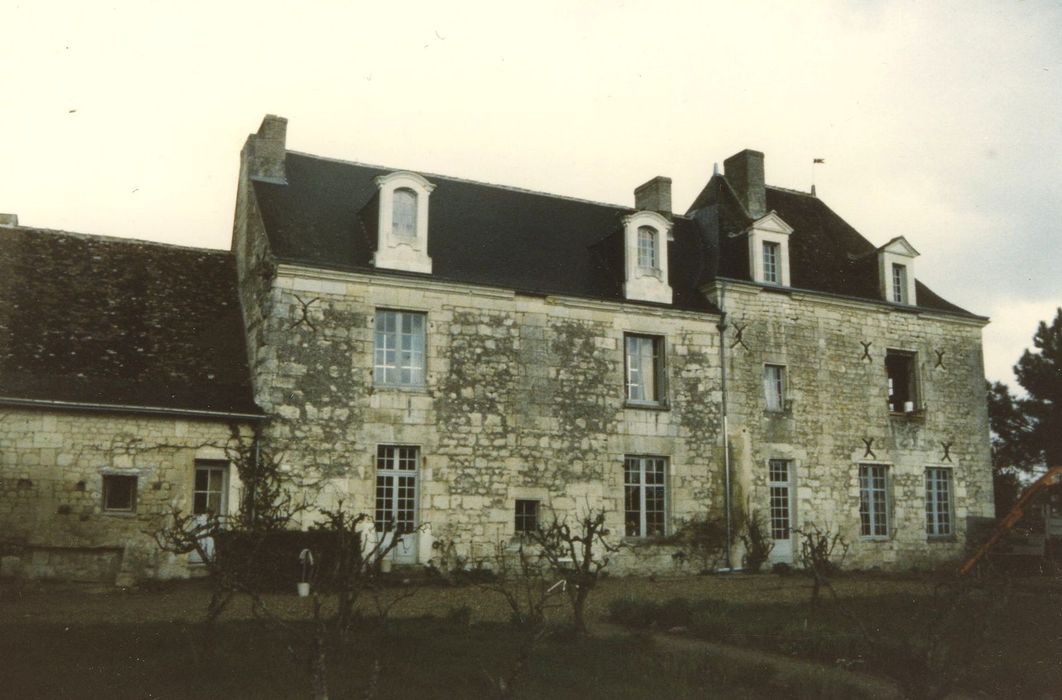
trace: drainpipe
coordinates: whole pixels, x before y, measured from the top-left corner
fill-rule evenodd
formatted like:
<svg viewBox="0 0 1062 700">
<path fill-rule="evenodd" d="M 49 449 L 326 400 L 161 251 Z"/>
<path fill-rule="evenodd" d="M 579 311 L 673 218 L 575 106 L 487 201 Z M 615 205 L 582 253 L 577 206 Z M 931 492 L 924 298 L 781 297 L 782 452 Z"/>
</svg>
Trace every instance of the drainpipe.
<svg viewBox="0 0 1062 700">
<path fill-rule="evenodd" d="M 721 403 L 724 457 L 724 465 L 725 489 L 724 493 L 726 532 L 726 570 L 733 570 L 731 557 L 732 541 L 731 472 L 730 450 L 728 426 L 728 399 L 725 342 L 725 333 L 727 329 L 725 305 L 725 288 L 721 286 L 720 291 L 719 304 L 721 311 L 720 321 L 717 327 L 719 331 L 719 348 L 721 375 Z"/>
</svg>

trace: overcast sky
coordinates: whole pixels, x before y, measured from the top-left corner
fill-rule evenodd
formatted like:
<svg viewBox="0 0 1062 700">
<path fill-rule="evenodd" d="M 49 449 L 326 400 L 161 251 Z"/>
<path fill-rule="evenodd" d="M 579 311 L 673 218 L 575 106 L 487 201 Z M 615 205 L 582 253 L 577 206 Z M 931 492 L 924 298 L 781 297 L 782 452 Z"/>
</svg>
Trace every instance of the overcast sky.
<svg viewBox="0 0 1062 700">
<path fill-rule="evenodd" d="M 675 209 L 684 211 L 711 173 L 713 164 L 748 146 L 764 152 L 768 183 L 807 191 L 814 177 L 819 197 L 877 245 L 902 234 L 920 251 L 915 274 L 938 294 L 993 321 L 984 332 L 987 377 L 1013 382 L 1011 369 L 1041 320 L 1049 320 L 1062 302 L 1062 3 L 1056 2 L 602 2 L 467 3 L 243 2 L 7 2 L 0 10 L 0 212 L 16 213 L 25 225 L 221 248 L 229 247 L 240 146 L 268 112 L 289 118 L 288 148 L 327 156 L 466 178 L 621 204 L 633 204 L 633 188 L 656 174 L 673 177 Z"/>
</svg>

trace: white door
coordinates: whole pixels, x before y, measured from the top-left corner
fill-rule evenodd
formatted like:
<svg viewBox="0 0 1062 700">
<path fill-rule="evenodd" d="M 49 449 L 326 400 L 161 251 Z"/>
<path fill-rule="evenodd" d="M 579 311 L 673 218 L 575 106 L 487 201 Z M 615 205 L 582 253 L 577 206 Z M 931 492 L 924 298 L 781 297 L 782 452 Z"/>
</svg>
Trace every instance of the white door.
<svg viewBox="0 0 1062 700">
<path fill-rule="evenodd" d="M 210 515 L 225 515 L 227 505 L 227 462 L 197 462 L 195 468 L 192 505 L 192 510 L 197 526 L 205 525 Z M 214 546 L 213 538 L 208 536 L 200 540 L 204 553 L 209 557 L 213 556 Z M 203 563 L 198 552 L 194 551 L 188 554 L 188 562 L 194 564 Z"/>
<path fill-rule="evenodd" d="M 769 461 L 769 489 L 770 507 L 769 518 L 770 532 L 774 545 L 770 558 L 770 562 L 792 564 L 794 560 L 793 528 L 794 524 L 794 499 L 795 491 L 792 461 L 773 459 Z"/>
<path fill-rule="evenodd" d="M 377 466 L 375 520 L 377 532 L 382 534 L 382 549 L 386 550 L 396 536 L 400 538 L 398 543 L 390 553 L 389 558 L 399 564 L 414 564 L 417 560 L 417 539 L 415 531 L 417 527 L 417 476 L 419 464 L 419 448 L 414 446 L 382 445 L 378 447 Z"/>
</svg>

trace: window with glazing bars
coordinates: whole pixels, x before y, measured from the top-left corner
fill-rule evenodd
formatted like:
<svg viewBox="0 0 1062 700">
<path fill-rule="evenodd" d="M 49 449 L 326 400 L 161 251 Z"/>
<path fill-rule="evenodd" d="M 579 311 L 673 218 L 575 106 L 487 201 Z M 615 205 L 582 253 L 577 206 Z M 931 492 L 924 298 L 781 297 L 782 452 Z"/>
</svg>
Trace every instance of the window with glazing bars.
<svg viewBox="0 0 1062 700">
<path fill-rule="evenodd" d="M 859 468 L 860 504 L 861 536 L 879 538 L 888 536 L 887 465 L 861 464 Z"/>
<path fill-rule="evenodd" d="M 642 268 L 656 269 L 658 267 L 657 262 L 657 233 L 656 229 L 646 226 L 638 227 L 638 266 Z"/>
<path fill-rule="evenodd" d="M 787 460 L 771 459 L 769 463 L 770 528 L 772 540 L 786 540 L 790 538 L 791 518 L 791 462 Z"/>
<path fill-rule="evenodd" d="M 204 462 L 197 462 L 195 468 L 193 496 L 193 514 L 200 515 L 225 515 L 225 493 L 227 465 Z"/>
<path fill-rule="evenodd" d="M 626 351 L 626 392 L 628 401 L 659 403 L 664 402 L 664 383 L 663 338 L 658 336 L 625 335 Z"/>
<path fill-rule="evenodd" d="M 415 238 L 417 234 L 417 195 L 413 190 L 406 188 L 398 188 L 393 193 L 393 205 L 392 228 L 393 236 L 404 238 Z"/>
<path fill-rule="evenodd" d="M 906 266 L 899 264 L 892 264 L 892 301 L 899 303 L 907 303 L 907 275 Z"/>
<path fill-rule="evenodd" d="M 397 311 L 377 310 L 375 325 L 374 383 L 378 385 L 409 386 L 420 386 L 424 384 L 425 370 L 426 316 L 422 313 Z"/>
<path fill-rule="evenodd" d="M 785 408 L 784 391 L 785 367 L 780 365 L 774 365 L 768 364 L 764 366 L 764 386 L 766 405 L 766 410 L 773 412 L 782 412 Z"/>
<path fill-rule="evenodd" d="M 536 500 L 519 499 L 515 501 L 515 533 L 525 533 L 534 532 L 538 527 L 538 518 L 539 502 Z"/>
<path fill-rule="evenodd" d="M 952 482 L 952 471 L 947 468 L 926 468 L 926 531 L 929 536 L 947 536 L 952 534 L 952 511 L 951 504 Z"/>
<path fill-rule="evenodd" d="M 777 284 L 781 282 L 779 272 L 780 244 L 773 242 L 763 242 L 763 273 L 765 282 Z"/>
<path fill-rule="evenodd" d="M 379 445 L 376 464 L 377 471 L 376 486 L 375 521 L 377 530 L 383 532 L 395 531 L 400 534 L 412 532 L 416 527 L 416 477 L 419 464 L 419 448 L 415 446 Z"/>
<path fill-rule="evenodd" d="M 665 536 L 666 532 L 666 475 L 667 459 L 660 457 L 636 457 L 630 456 L 625 459 L 625 535 L 633 537 Z"/>
</svg>

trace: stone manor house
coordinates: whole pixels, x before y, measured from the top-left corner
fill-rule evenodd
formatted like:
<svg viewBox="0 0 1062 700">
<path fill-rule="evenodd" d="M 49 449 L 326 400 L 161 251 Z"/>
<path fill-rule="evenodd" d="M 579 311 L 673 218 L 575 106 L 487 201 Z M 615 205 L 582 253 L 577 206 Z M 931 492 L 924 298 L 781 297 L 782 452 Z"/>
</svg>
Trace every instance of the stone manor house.
<svg viewBox="0 0 1062 700">
<path fill-rule="evenodd" d="M 673 211 L 669 178 L 657 177 L 634 189 L 633 206 L 619 206 L 287 151 L 285 119 L 268 115 L 243 148 L 231 252 L 206 250 L 22 227 L 12 214 L 0 219 L 0 552 L 4 575 L 130 580 L 189 575 L 197 563 L 159 552 L 148 534 L 175 506 L 194 513 L 225 512 L 241 493 L 226 445 L 253 432 L 295 472 L 314 477 L 314 500 L 374 514 L 380 528 L 402 539 L 393 554 L 397 564 L 425 564 L 443 539 L 474 559 L 550 517 L 604 509 L 612 536 L 629 544 L 612 565 L 615 572 L 671 570 L 679 564 L 671 537 L 692 519 L 761 516 L 775 541 L 772 560 L 792 563 L 798 545 L 793 530 L 811 522 L 840 531 L 851 545 L 847 566 L 892 568 L 936 565 L 961 556 L 970 519 L 992 516 L 993 502 L 981 343 L 984 319 L 940 298 L 916 279 L 917 250 L 901 236 L 874 246 L 814 195 L 765 185 L 764 154 L 747 149 L 727 159 L 684 213 Z M 734 544 L 731 564 L 741 566 L 741 546 Z"/>
</svg>

